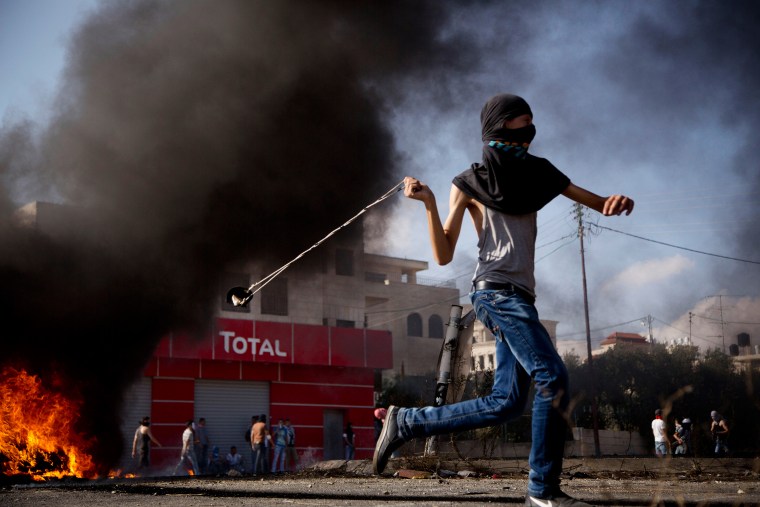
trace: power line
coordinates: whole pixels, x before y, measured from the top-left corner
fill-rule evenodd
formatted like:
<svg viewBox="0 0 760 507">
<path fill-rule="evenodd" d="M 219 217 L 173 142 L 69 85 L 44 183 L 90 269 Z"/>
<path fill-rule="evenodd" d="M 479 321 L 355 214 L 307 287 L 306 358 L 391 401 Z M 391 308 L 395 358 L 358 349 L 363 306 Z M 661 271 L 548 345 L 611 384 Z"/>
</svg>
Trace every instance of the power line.
<svg viewBox="0 0 760 507">
<path fill-rule="evenodd" d="M 556 252 L 564 247 L 574 243 L 574 238 L 570 241 L 564 243 L 545 255 L 539 258 L 534 261 L 534 264 L 536 264 L 540 261 Z M 559 239 L 563 239 L 565 238 L 561 238 Z"/>
<path fill-rule="evenodd" d="M 614 232 L 639 239 L 646 241 L 671 247 L 700 254 L 742 262 L 760 265 L 760 261 L 755 261 L 706 252 L 671 244 L 639 236 L 603 226 L 597 224 L 596 227 Z"/>
<path fill-rule="evenodd" d="M 726 324 L 752 325 L 760 325 L 760 322 L 747 322 L 733 321 L 729 321 L 723 320 L 722 322 Z M 721 322 L 721 319 L 707 316 L 700 315 L 695 313 L 692 313 L 693 316 L 698 317 L 703 319 L 717 322 Z"/>
<path fill-rule="evenodd" d="M 607 329 L 613 328 L 629 324 L 636 322 L 640 322 L 642 319 L 646 319 L 646 317 L 641 317 L 629 321 L 610 325 L 603 327 L 590 330 L 592 332 L 596 332 L 603 331 Z M 573 336 L 586 333 L 586 331 L 579 331 L 581 332 L 570 333 L 559 335 L 557 335 L 557 339 L 561 338 L 565 338 L 571 336 Z"/>
</svg>

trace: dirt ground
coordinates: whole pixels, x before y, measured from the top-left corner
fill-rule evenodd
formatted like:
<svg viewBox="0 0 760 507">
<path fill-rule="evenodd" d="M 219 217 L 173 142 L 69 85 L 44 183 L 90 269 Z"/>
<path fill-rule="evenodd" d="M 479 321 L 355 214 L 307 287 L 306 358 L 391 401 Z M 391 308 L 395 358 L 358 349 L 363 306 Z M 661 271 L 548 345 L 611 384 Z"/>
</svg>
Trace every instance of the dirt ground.
<svg viewBox="0 0 760 507">
<path fill-rule="evenodd" d="M 391 460 L 387 476 L 371 476 L 371 464 L 367 461 L 331 461 L 319 463 L 311 469 L 292 474 L 253 476 L 152 477 L 148 478 L 90 480 L 65 480 L 31 483 L 20 478 L 6 478 L 0 485 L 0 506 L 87 506 L 106 505 L 187 507 L 240 505 L 335 506 L 475 506 L 499 504 L 522 504 L 527 484 L 527 460 L 491 460 L 443 461 L 418 458 Z M 601 458 L 597 459 L 565 459 L 562 488 L 571 495 L 596 505 L 651 506 L 721 506 L 760 505 L 760 459 L 738 458 L 712 459 Z"/>
</svg>

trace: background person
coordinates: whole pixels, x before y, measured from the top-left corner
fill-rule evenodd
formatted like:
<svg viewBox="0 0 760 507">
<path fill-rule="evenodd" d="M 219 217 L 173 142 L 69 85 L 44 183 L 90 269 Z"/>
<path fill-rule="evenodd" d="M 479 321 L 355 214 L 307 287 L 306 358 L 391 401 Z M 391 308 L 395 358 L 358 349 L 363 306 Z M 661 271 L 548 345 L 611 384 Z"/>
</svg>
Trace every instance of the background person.
<svg viewBox="0 0 760 507">
<path fill-rule="evenodd" d="M 716 411 L 711 411 L 711 417 L 712 421 L 710 431 L 713 437 L 715 445 L 714 451 L 715 455 L 727 454 L 729 451 L 727 444 L 729 429 L 726 420 Z"/>
<path fill-rule="evenodd" d="M 272 429 L 272 438 L 274 446 L 274 452 L 271 470 L 272 474 L 278 472 L 277 468 L 279 463 L 279 472 L 285 472 L 285 455 L 288 437 L 286 428 L 285 428 L 283 419 L 278 419 L 278 425 Z"/>
<path fill-rule="evenodd" d="M 254 424 L 251 431 L 251 440 L 254 454 L 252 468 L 252 472 L 254 475 L 266 473 L 268 460 L 266 456 L 267 450 L 266 442 L 269 437 L 266 421 L 266 415 L 262 414 Z"/>
<path fill-rule="evenodd" d="M 150 446 L 151 442 L 161 448 L 161 444 L 153 437 L 150 427 L 150 417 L 146 416 L 141 420 L 140 424 L 136 430 L 133 441 L 132 454 L 132 459 L 139 455 L 138 464 L 137 469 L 146 469 L 150 467 Z"/>
<path fill-rule="evenodd" d="M 244 473 L 243 463 L 243 459 L 242 455 L 237 452 L 236 446 L 231 446 L 230 451 L 226 456 L 226 464 L 227 470 L 234 470 L 240 473 Z"/>
<path fill-rule="evenodd" d="M 656 456 L 661 457 L 665 456 L 670 453 L 668 452 L 669 445 L 669 440 L 667 434 L 665 422 L 662 417 L 663 412 L 662 409 L 656 409 L 655 414 L 655 418 L 651 424 L 654 440 Z"/>
<path fill-rule="evenodd" d="M 345 460 L 348 461 L 353 460 L 355 455 L 355 435 L 353 431 L 351 422 L 347 422 L 344 432 L 342 436 L 345 450 Z"/>
<path fill-rule="evenodd" d="M 195 435 L 193 429 L 193 420 L 188 420 L 182 435 L 182 445 L 180 459 L 174 470 L 173 476 L 177 474 L 178 470 L 185 467 L 186 462 L 190 464 L 193 474 L 197 476 L 199 473 L 194 450 Z"/>
<path fill-rule="evenodd" d="M 208 466 L 210 442 L 208 435 L 208 431 L 206 427 L 206 422 L 205 418 L 199 418 L 198 423 L 193 425 L 196 439 L 196 444 L 195 448 L 198 467 L 201 474 L 205 474 L 207 470 Z"/>
<path fill-rule="evenodd" d="M 289 471 L 297 471 L 298 454 L 296 448 L 295 431 L 289 418 L 285 418 L 285 425 L 287 437 L 285 460 L 285 469 Z"/>
</svg>

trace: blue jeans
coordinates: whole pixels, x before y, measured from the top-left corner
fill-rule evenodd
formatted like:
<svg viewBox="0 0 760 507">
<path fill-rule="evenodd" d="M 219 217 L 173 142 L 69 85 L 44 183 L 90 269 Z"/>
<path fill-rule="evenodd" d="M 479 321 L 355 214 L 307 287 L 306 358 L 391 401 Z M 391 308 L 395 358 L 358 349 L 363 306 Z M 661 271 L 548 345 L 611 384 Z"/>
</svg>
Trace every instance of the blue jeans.
<svg viewBox="0 0 760 507">
<path fill-rule="evenodd" d="M 193 473 L 195 476 L 199 475 L 199 469 L 196 462 L 195 455 L 194 451 L 191 450 L 183 454 L 182 454 L 179 462 L 175 467 L 173 475 L 176 475 L 179 470 L 184 468 L 186 471 L 185 461 L 189 462 L 191 466 Z"/>
<path fill-rule="evenodd" d="M 271 469 L 272 473 L 277 472 L 278 460 L 280 466 L 279 471 L 284 473 L 285 469 L 285 445 L 275 445 L 274 449 L 274 453 L 273 462 Z"/>
<path fill-rule="evenodd" d="M 716 455 L 723 454 L 727 454 L 729 451 L 725 441 L 721 439 L 717 438 L 719 439 L 716 439 L 716 443 L 714 451 Z"/>
<path fill-rule="evenodd" d="M 266 449 L 263 443 L 254 443 L 253 446 L 253 454 L 252 473 L 255 475 L 261 473 L 266 473 L 266 464 L 265 457 Z"/>
<path fill-rule="evenodd" d="M 492 393 L 487 396 L 440 407 L 404 408 L 399 410 L 397 420 L 401 436 L 406 440 L 502 424 L 521 415 L 527 405 L 532 377 L 536 385 L 532 416 L 532 445 L 529 460 L 530 467 L 528 493 L 532 496 L 545 497 L 558 492 L 564 451 L 567 410 L 569 400 L 567 371 L 547 332 L 541 323 L 534 305 L 518 294 L 507 291 L 481 290 L 470 294 L 477 317 L 496 336 L 496 368 Z"/>
</svg>

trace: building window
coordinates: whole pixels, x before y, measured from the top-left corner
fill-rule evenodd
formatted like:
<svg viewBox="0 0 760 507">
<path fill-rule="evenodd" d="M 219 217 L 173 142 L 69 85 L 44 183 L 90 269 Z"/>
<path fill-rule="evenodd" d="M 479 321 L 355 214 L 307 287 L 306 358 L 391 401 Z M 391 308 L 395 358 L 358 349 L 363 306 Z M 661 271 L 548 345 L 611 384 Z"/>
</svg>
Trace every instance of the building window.
<svg viewBox="0 0 760 507">
<path fill-rule="evenodd" d="M 365 272 L 365 281 L 377 283 L 385 283 L 387 280 L 387 275 L 383 273 L 369 272 Z"/>
<path fill-rule="evenodd" d="M 417 313 L 411 313 L 407 318 L 407 335 L 410 336 L 423 337 L 422 328 L 422 317 Z"/>
<path fill-rule="evenodd" d="M 434 314 L 429 317 L 428 326 L 428 332 L 430 338 L 444 338 L 444 331 L 443 320 L 438 314 Z"/>
<path fill-rule="evenodd" d="M 250 279 L 248 274 L 236 273 L 225 273 L 222 277 L 220 284 L 221 304 L 221 310 L 231 312 L 250 313 L 250 305 L 242 306 L 236 306 L 226 300 L 228 291 L 234 287 L 243 287 L 248 288 L 250 285 Z"/>
<path fill-rule="evenodd" d="M 288 301 L 287 278 L 275 278 L 268 283 L 260 292 L 261 296 L 261 314 L 288 316 Z"/>
<path fill-rule="evenodd" d="M 343 328 L 354 328 L 355 326 L 355 321 L 344 320 L 340 319 L 336 319 L 336 327 Z"/>
<path fill-rule="evenodd" d="M 335 253 L 336 257 L 336 275 L 345 276 L 354 276 L 354 258 L 353 251 L 348 249 L 342 249 L 338 248 Z"/>
<path fill-rule="evenodd" d="M 494 360 L 494 355 L 492 354 L 488 354 L 488 365 L 489 369 L 493 370 L 495 369 Z"/>
<path fill-rule="evenodd" d="M 485 365 L 484 356 L 479 356 L 478 359 L 478 364 L 479 368 L 481 371 L 485 370 Z"/>
</svg>

